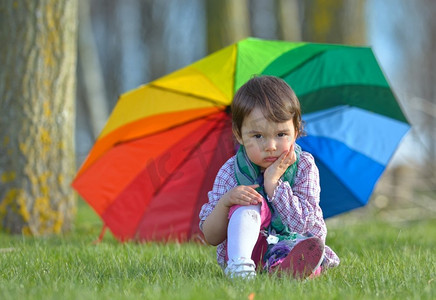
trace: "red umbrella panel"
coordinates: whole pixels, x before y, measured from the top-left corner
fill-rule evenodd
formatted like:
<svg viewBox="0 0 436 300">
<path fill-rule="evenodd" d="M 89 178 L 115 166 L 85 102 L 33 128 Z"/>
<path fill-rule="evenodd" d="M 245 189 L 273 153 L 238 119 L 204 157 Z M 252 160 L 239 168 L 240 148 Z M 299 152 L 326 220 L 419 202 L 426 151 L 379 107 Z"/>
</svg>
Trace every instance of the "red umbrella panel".
<svg viewBox="0 0 436 300">
<path fill-rule="evenodd" d="M 198 223 L 198 215 L 208 191 L 212 185 L 216 174 L 221 166 L 234 152 L 235 146 L 231 132 L 231 122 L 227 112 L 219 112 L 174 128 L 142 138 L 120 144 L 112 148 L 78 179 L 74 183 L 77 189 L 92 184 L 94 188 L 82 191 L 82 197 L 95 200 L 93 207 L 101 216 L 106 226 L 110 228 L 113 234 L 121 240 L 133 239 L 144 240 L 159 240 L 176 239 L 182 241 L 199 234 Z M 126 176 L 126 174 L 135 174 L 135 176 Z M 104 199 L 113 199 L 110 203 Z M 107 182 L 113 182 L 108 186 Z"/>
</svg>

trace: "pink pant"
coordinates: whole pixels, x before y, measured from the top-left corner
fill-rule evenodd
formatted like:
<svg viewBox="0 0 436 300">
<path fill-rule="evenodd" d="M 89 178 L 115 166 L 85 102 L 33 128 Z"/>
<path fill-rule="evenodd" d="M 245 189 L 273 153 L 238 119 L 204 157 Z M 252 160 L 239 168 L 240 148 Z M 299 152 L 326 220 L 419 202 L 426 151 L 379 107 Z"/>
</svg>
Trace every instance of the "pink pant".
<svg viewBox="0 0 436 300">
<path fill-rule="evenodd" d="M 268 245 L 266 241 L 266 237 L 259 232 L 259 236 L 253 250 L 251 259 L 255 262 L 256 266 L 263 265 L 263 259 L 262 261 L 263 256 L 267 250 Z M 268 227 L 271 221 L 271 212 L 265 199 L 262 200 L 260 212 L 261 222 L 261 229 Z M 235 205 L 230 208 L 228 218 L 230 219 L 233 214 L 241 205 Z M 228 259 L 227 254 L 226 255 L 226 259 Z"/>
</svg>

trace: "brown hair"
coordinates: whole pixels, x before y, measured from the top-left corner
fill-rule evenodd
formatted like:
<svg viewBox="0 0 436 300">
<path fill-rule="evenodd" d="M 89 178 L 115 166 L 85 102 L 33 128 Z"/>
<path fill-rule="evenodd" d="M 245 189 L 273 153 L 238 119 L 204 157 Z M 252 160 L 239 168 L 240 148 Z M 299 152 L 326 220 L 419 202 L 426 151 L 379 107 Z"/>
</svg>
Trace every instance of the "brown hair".
<svg viewBox="0 0 436 300">
<path fill-rule="evenodd" d="M 294 127 L 296 131 L 296 137 L 300 137 L 303 133 L 303 127 L 301 117 L 301 112 L 299 100 L 290 86 L 283 80 L 277 77 L 276 76 L 257 76 L 252 78 L 243 85 L 239 89 L 235 95 L 231 105 L 232 119 L 232 130 L 237 137 L 241 137 L 241 128 L 245 117 L 249 115 L 254 108 L 260 108 L 263 114 L 268 121 L 272 121 L 278 123 L 286 122 L 292 119 Z"/>
</svg>

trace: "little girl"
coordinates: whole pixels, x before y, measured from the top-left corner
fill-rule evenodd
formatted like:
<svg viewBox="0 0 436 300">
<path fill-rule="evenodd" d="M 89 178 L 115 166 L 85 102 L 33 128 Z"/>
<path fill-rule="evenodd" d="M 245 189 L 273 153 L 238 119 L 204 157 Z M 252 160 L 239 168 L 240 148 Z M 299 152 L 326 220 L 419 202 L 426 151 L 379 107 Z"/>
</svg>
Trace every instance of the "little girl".
<svg viewBox="0 0 436 300">
<path fill-rule="evenodd" d="M 231 106 L 233 132 L 240 145 L 238 152 L 225 163 L 218 172 L 213 188 L 208 194 L 209 202 L 203 205 L 200 214 L 200 227 L 208 243 L 217 246 L 217 260 L 229 277 L 252 277 L 256 275 L 256 265 L 268 271 L 290 272 L 296 278 L 319 275 L 324 268 L 338 266 L 339 258 L 329 247 L 324 245 L 327 231 L 319 203 L 320 198 L 319 174 L 312 155 L 302 150 L 294 141 L 302 134 L 302 126 L 300 104 L 294 92 L 286 82 L 273 76 L 260 76 L 251 79 L 239 89 L 235 96 Z"/>
</svg>

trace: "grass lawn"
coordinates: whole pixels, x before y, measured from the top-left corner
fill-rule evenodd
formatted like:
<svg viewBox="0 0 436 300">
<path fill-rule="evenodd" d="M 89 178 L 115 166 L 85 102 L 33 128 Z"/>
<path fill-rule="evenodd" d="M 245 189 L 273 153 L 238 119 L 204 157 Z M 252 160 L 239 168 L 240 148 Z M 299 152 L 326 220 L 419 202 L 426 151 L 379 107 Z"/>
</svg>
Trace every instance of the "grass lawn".
<svg viewBox="0 0 436 300">
<path fill-rule="evenodd" d="M 338 253 L 342 261 L 339 267 L 314 280 L 296 281 L 288 277 L 279 278 L 262 274 L 252 281 L 230 280 L 225 277 L 215 261 L 215 247 L 194 244 L 140 244 L 130 243 L 120 244 L 109 234 L 97 245 L 93 244 L 101 229 L 101 222 L 85 203 L 80 202 L 74 232 L 61 237 L 29 238 L 0 234 L 0 299 L 378 299 L 436 299 L 436 233 L 436 220 L 425 220 L 401 225 L 372 220 L 348 223 L 335 222 L 330 228 L 327 243 Z"/>
</svg>

